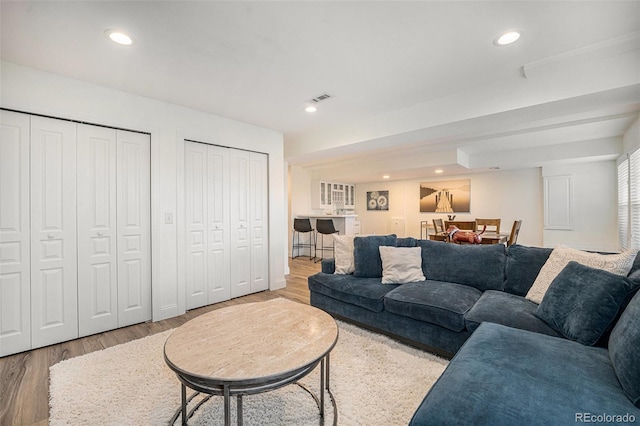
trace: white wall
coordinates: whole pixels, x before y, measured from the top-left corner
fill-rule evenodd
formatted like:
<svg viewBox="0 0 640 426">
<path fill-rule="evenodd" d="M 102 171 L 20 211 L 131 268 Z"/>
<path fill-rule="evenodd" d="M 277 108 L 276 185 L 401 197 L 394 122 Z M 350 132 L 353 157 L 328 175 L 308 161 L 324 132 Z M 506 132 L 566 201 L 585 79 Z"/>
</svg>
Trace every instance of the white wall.
<svg viewBox="0 0 640 426">
<path fill-rule="evenodd" d="M 634 151 L 640 147 L 640 116 L 639 116 L 625 134 L 623 140 L 624 153 L 630 153 Z"/>
<path fill-rule="evenodd" d="M 184 313 L 184 282 L 178 275 L 178 244 L 180 233 L 185 232 L 178 226 L 181 220 L 177 203 L 179 187 L 177 172 L 183 165 L 177 165 L 182 138 L 191 138 L 230 147 L 267 153 L 269 158 L 269 184 L 270 289 L 285 287 L 284 271 L 286 246 L 286 206 L 283 161 L 283 137 L 281 133 L 143 97 L 137 96 L 2 61 L 0 79 L 1 106 L 5 108 L 142 131 L 151 133 L 152 226 L 152 262 L 153 320 L 159 320 Z M 174 224 L 164 224 L 164 212 L 174 213 Z"/>
<path fill-rule="evenodd" d="M 420 179 L 364 183 L 356 184 L 356 212 L 362 223 L 362 234 L 385 234 L 391 232 L 391 218 L 405 218 L 405 236 L 420 237 L 420 221 L 427 220 L 430 224 L 433 218 L 446 218 L 445 214 L 419 213 L 419 182 L 470 178 L 471 182 L 471 213 L 456 213 L 456 220 L 472 220 L 479 217 L 502 218 L 502 232 L 509 232 L 514 220 L 524 220 L 518 242 L 523 245 L 552 247 L 559 243 L 582 249 L 609 251 L 619 251 L 617 227 L 617 203 L 616 199 L 617 183 L 615 160 L 585 163 L 556 165 L 543 168 L 547 176 L 572 174 L 574 187 L 574 228 L 570 231 L 545 231 L 543 212 L 543 169 L 535 168 L 516 170 L 504 170 L 487 173 L 452 176 L 444 178 L 427 177 Z M 293 208 L 292 213 L 310 211 L 311 206 L 309 196 L 311 181 L 310 173 L 299 168 L 289 176 L 295 176 L 295 182 L 290 193 Z M 366 211 L 366 192 L 389 190 L 390 211 Z"/>
<path fill-rule="evenodd" d="M 559 166 L 544 166 L 542 172 L 543 176 L 571 175 L 573 183 L 573 207 L 572 230 L 544 230 L 543 239 L 545 246 L 552 247 L 560 243 L 580 249 L 607 251 L 615 252 L 620 250 L 618 231 L 617 206 L 617 169 L 615 160 L 598 162 L 571 164 Z"/>
<path fill-rule="evenodd" d="M 542 192 L 540 168 L 533 168 L 524 170 L 498 171 L 489 173 L 454 176 L 443 178 L 426 177 L 421 179 L 356 184 L 356 211 L 362 223 L 362 234 L 384 234 L 390 232 L 391 218 L 400 217 L 405 219 L 405 235 L 420 238 L 420 221 L 427 221 L 431 223 L 433 218 L 441 218 L 447 221 L 447 215 L 439 213 L 419 213 L 419 205 L 420 183 L 440 180 L 471 179 L 471 213 L 456 213 L 456 220 L 473 220 L 480 217 L 487 218 L 498 218 L 502 219 L 501 232 L 509 233 L 514 220 L 523 220 L 521 231 L 518 241 L 519 244 L 538 246 L 542 245 Z M 366 192 L 388 189 L 390 211 L 366 211 Z"/>
</svg>

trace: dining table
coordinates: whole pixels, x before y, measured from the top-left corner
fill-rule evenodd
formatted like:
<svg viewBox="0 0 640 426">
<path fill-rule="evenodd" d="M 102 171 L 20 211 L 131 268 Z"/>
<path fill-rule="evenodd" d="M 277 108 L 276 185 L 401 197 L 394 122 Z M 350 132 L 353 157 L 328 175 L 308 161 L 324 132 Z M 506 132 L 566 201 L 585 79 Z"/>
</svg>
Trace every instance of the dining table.
<svg viewBox="0 0 640 426">
<path fill-rule="evenodd" d="M 509 234 L 501 234 L 486 232 L 481 235 L 481 244 L 506 244 L 509 238 Z M 430 234 L 429 237 L 430 240 L 439 241 L 451 242 L 448 233 L 437 233 L 435 234 Z"/>
</svg>

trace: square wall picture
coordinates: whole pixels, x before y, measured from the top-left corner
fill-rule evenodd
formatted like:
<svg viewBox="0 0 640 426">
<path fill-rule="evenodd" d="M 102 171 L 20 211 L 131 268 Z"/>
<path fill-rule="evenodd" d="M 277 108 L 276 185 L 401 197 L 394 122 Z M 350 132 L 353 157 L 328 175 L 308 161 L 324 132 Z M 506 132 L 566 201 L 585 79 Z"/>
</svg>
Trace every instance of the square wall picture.
<svg viewBox="0 0 640 426">
<path fill-rule="evenodd" d="M 386 211 L 389 210 L 389 191 L 371 191 L 367 193 L 367 210 L 382 210 Z"/>
</svg>

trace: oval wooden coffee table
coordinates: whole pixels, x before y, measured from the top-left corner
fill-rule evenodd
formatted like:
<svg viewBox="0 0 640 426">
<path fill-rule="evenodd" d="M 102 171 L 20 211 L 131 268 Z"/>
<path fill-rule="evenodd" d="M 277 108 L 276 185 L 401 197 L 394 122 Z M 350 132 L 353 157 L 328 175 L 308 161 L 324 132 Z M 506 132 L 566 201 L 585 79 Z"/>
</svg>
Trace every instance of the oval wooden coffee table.
<svg viewBox="0 0 640 426">
<path fill-rule="evenodd" d="M 224 409 L 225 425 L 230 425 L 230 396 L 237 396 L 237 408 L 238 424 L 242 426 L 242 396 L 270 391 L 295 382 L 310 373 L 320 363 L 320 399 L 302 385 L 298 384 L 313 396 L 319 408 L 320 416 L 324 419 L 324 397 L 326 388 L 333 404 L 334 424 L 337 424 L 337 409 L 329 385 L 330 361 L 329 354 L 337 342 L 338 330 L 335 320 L 328 314 L 314 307 L 282 299 L 276 299 L 265 302 L 243 304 L 220 309 L 202 315 L 180 326 L 168 337 L 164 347 L 164 357 L 167 364 L 176 374 L 181 383 L 182 403 L 171 420 L 172 425 L 180 416 L 184 425 L 197 409 L 213 395 L 224 396 Z M 187 405 L 196 394 L 187 399 L 186 387 L 209 395 L 187 413 Z"/>
</svg>

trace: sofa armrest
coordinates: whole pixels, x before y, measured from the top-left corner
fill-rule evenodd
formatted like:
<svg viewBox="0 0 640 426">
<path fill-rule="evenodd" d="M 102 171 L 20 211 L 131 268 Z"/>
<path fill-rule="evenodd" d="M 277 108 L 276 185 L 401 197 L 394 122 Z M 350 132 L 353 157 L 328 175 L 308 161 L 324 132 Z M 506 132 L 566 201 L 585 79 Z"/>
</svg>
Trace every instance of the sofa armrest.
<svg viewBox="0 0 640 426">
<path fill-rule="evenodd" d="M 332 274 L 335 272 L 335 260 L 333 259 L 323 259 L 322 262 L 322 271 L 323 273 Z"/>
</svg>

